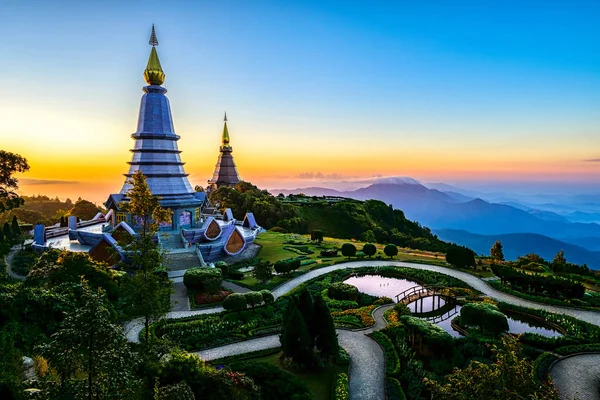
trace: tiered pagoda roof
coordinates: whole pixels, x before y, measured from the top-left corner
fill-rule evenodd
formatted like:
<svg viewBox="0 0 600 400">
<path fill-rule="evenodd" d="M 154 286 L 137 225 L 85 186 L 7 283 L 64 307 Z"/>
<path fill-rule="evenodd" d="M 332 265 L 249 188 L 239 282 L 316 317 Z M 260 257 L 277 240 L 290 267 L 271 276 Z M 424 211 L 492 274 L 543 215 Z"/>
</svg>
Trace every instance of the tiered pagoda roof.
<svg viewBox="0 0 600 400">
<path fill-rule="evenodd" d="M 136 171 L 140 171 L 146 176 L 148 185 L 153 195 L 161 197 L 161 206 L 175 208 L 181 206 L 200 206 L 203 200 L 198 197 L 188 180 L 177 144 L 180 137 L 175 133 L 168 99 L 165 95 L 167 89 L 161 86 L 164 82 L 165 78 L 156 49 L 158 42 L 153 25 L 150 41 L 152 48 L 144 74 L 145 81 L 149 84 L 143 88 L 144 95 L 141 100 L 137 131 L 131 135 L 135 142 L 132 150 L 133 154 L 126 180 L 119 195 L 112 195 L 108 202 L 127 201 L 126 193 L 132 188 L 129 179 Z"/>
<path fill-rule="evenodd" d="M 232 155 L 232 148 L 230 144 L 230 138 L 227 125 L 227 116 L 225 113 L 224 120 L 224 126 L 222 136 L 222 146 L 220 146 L 220 152 L 212 178 L 208 182 L 212 187 L 233 186 L 239 183 L 241 180 L 239 176 L 235 162 Z"/>
</svg>

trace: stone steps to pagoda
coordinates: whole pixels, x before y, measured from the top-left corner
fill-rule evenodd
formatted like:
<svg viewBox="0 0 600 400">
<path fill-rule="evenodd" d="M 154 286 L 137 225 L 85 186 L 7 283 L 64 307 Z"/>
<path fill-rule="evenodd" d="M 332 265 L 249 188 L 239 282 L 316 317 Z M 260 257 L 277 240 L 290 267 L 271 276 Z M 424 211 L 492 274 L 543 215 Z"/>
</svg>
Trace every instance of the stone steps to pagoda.
<svg viewBox="0 0 600 400">
<path fill-rule="evenodd" d="M 179 233 L 174 231 L 169 232 L 164 232 L 160 233 L 160 243 L 162 248 L 167 250 L 176 249 L 180 249 L 184 248 L 183 242 Z"/>
<path fill-rule="evenodd" d="M 168 269 L 172 271 L 179 270 L 186 270 L 192 268 L 201 267 L 201 263 L 194 249 L 192 251 L 188 251 L 184 252 L 180 251 L 168 253 L 165 256 L 165 263 Z"/>
</svg>

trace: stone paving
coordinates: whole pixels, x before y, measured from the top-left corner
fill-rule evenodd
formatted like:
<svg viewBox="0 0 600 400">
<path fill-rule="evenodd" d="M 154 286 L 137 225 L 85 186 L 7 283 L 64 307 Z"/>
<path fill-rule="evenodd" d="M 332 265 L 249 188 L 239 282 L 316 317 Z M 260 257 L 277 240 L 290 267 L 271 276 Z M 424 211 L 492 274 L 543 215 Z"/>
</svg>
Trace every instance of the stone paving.
<svg viewBox="0 0 600 400">
<path fill-rule="evenodd" d="M 596 400 L 600 399 L 599 385 L 600 379 L 600 354 L 583 354 L 576 356 L 565 358 L 557 362 L 553 367 L 551 371 L 551 375 L 557 388 L 559 388 L 559 396 L 561 400 Z"/>
<path fill-rule="evenodd" d="M 189 298 L 187 293 L 187 289 L 183 283 L 184 282 L 176 282 L 178 283 L 173 283 L 173 287 L 174 291 L 170 296 L 171 304 L 171 311 L 186 311 L 190 310 L 190 305 Z"/>
</svg>

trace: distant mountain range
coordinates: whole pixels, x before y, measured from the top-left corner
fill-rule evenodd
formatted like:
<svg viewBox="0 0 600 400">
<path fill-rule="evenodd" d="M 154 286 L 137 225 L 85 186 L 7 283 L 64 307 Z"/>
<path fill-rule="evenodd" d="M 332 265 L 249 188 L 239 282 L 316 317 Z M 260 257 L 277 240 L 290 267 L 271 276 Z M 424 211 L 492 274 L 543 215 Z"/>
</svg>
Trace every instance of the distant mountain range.
<svg viewBox="0 0 600 400">
<path fill-rule="evenodd" d="M 591 251 L 584 248 L 548 237 L 543 235 L 527 233 L 523 233 L 492 235 L 479 235 L 460 230 L 442 229 L 437 229 L 432 231 L 441 239 L 448 242 L 459 243 L 471 248 L 479 254 L 489 255 L 490 249 L 497 239 L 502 242 L 504 255 L 507 260 L 514 260 L 518 257 L 533 252 L 540 255 L 547 260 L 552 260 L 557 251 L 564 250 L 567 260 L 574 263 L 581 264 L 585 263 L 591 268 L 600 269 L 600 251 Z"/>
<path fill-rule="evenodd" d="M 568 258 L 570 256 L 567 247 L 591 266 L 596 255 L 591 254 L 600 244 L 594 240 L 600 237 L 600 224 L 572 222 L 565 217 L 553 212 L 536 209 L 517 203 L 493 203 L 477 198 L 473 199 L 466 194 L 429 188 L 417 182 L 401 182 L 399 183 L 376 183 L 364 188 L 351 191 L 340 191 L 326 188 L 314 187 L 291 190 L 276 190 L 270 191 L 275 195 L 282 193 L 287 195 L 301 193 L 310 196 L 341 196 L 359 200 L 376 199 L 392 204 L 394 208 L 403 210 L 408 219 L 416 221 L 434 230 L 457 230 L 473 234 L 495 237 L 499 235 L 518 234 L 535 234 L 534 239 L 523 242 L 530 245 L 529 250 L 522 253 L 537 252 L 537 246 L 542 242 L 538 236 L 556 240 L 544 242 L 540 249 L 554 254 L 563 248 Z M 467 245 L 466 235 L 458 236 L 457 243 Z M 585 250 L 591 252 L 584 254 L 579 250 Z M 518 236 L 524 240 L 528 236 Z M 446 189 L 441 183 L 437 186 Z M 489 252 L 488 246 L 485 253 Z"/>
</svg>

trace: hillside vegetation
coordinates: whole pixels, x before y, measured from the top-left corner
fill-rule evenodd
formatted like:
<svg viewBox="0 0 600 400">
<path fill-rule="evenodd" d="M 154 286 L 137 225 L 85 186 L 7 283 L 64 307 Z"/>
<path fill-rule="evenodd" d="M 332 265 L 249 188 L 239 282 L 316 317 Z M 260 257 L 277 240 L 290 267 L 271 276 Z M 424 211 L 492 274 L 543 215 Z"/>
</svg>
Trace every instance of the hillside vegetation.
<svg viewBox="0 0 600 400">
<path fill-rule="evenodd" d="M 401 210 L 394 210 L 392 206 L 377 200 L 358 201 L 347 199 L 332 203 L 317 199 L 303 203 L 289 204 L 247 182 L 242 182 L 235 188 L 222 187 L 212 193 L 210 199 L 221 211 L 230 207 L 236 219 L 243 219 L 246 212 L 253 212 L 258 224 L 268 229 L 304 234 L 309 233 L 314 230 L 320 230 L 330 237 L 363 240 L 368 242 L 393 243 L 399 246 L 427 250 L 445 252 L 450 245 L 440 240 L 427 228 L 407 219 Z"/>
</svg>

